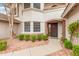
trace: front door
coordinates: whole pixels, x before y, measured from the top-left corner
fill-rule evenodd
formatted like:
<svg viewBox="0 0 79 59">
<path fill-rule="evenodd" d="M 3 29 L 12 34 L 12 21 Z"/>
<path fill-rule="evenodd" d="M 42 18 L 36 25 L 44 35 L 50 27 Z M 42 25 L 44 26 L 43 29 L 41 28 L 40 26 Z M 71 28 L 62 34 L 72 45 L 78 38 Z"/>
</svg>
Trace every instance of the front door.
<svg viewBox="0 0 79 59">
<path fill-rule="evenodd" d="M 51 36 L 54 37 L 58 37 L 58 23 L 52 23 L 51 26 Z"/>
</svg>

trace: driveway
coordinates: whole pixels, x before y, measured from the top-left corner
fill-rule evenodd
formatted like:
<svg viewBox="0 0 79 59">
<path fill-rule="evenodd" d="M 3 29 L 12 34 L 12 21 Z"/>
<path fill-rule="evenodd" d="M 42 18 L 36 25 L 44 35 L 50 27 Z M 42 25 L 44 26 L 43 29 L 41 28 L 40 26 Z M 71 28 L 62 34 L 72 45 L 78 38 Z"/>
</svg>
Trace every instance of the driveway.
<svg viewBox="0 0 79 59">
<path fill-rule="evenodd" d="M 0 54 L 2 56 L 44 56 L 57 51 L 62 49 L 62 48 L 59 42 L 59 39 L 55 39 L 49 38 L 49 43 L 46 45 L 42 45 L 37 47 L 25 48 L 25 49 L 12 52 L 4 54 Z"/>
</svg>

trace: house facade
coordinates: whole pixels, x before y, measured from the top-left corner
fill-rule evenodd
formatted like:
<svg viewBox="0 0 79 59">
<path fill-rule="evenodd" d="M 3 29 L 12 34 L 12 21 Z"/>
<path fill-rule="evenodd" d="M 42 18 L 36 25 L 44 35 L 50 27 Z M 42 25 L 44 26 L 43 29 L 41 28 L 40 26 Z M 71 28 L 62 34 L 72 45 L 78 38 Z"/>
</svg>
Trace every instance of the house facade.
<svg viewBox="0 0 79 59">
<path fill-rule="evenodd" d="M 65 4 L 60 4 L 46 3 L 47 4 L 41 3 L 24 3 L 22 4 L 23 3 L 19 4 L 18 5 L 19 8 L 18 9 L 19 13 L 18 11 L 18 16 L 15 18 L 22 22 L 23 23 L 20 23 L 19 27 L 20 29 L 18 33 L 22 33 L 33 34 L 31 33 L 37 34 L 44 33 L 49 35 L 50 36 L 60 38 L 63 34 L 62 35 L 63 31 L 62 33 L 63 29 L 62 31 L 63 25 L 62 27 L 63 21 L 62 23 L 63 20 L 61 16 L 65 8 Z"/>
<path fill-rule="evenodd" d="M 61 38 L 63 36 L 65 36 L 65 19 L 61 17 L 61 16 L 64 11 L 66 7 L 66 4 L 62 3 L 61 4 L 59 3 L 18 3 L 20 4 L 16 4 L 16 8 L 15 19 L 17 19 L 19 22 L 16 27 L 16 29 L 14 29 L 14 31 L 16 34 L 16 35 L 24 33 L 29 34 L 38 34 L 42 33 L 47 34 L 52 37 Z M 2 32 L 0 33 L 0 34 L 1 34 L 0 37 L 8 37 L 9 35 L 6 34 L 9 32 L 10 31 L 6 30 L 5 32 L 5 30 Z M 6 27 L 6 24 L 3 29 L 8 27 L 9 26 Z M 6 35 L 1 36 L 2 34 L 1 33 L 2 33 Z M 16 23 L 15 21 L 14 23 Z M 6 31 L 7 31 L 8 31 L 7 33 Z"/>
<path fill-rule="evenodd" d="M 65 27 L 67 28 L 65 28 L 66 34 L 66 38 L 70 39 L 68 38 L 70 38 L 70 33 L 69 35 L 68 28 L 69 24 L 73 23 L 74 22 L 79 20 L 79 4 L 77 3 L 72 3 L 68 4 L 62 15 L 63 18 L 65 18 L 66 23 L 65 21 L 66 25 Z"/>
</svg>

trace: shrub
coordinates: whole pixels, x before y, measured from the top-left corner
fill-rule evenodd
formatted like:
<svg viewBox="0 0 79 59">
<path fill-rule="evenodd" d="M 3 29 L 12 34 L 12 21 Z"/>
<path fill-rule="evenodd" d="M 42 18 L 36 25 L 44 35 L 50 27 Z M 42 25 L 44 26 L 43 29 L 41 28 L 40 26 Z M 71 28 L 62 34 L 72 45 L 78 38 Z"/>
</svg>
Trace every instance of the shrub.
<svg viewBox="0 0 79 59">
<path fill-rule="evenodd" d="M 74 33 L 76 37 L 79 37 L 79 32 L 76 32 Z"/>
<path fill-rule="evenodd" d="M 72 51 L 74 56 L 79 56 L 79 45 L 75 45 L 75 47 L 74 45 Z"/>
<path fill-rule="evenodd" d="M 74 33 L 75 30 L 79 28 L 79 21 L 77 21 L 72 23 L 71 23 L 68 28 L 68 30 L 70 34 Z"/>
<path fill-rule="evenodd" d="M 64 37 L 61 37 L 60 41 L 61 40 L 63 42 L 68 39 Z"/>
<path fill-rule="evenodd" d="M 24 40 L 28 41 L 29 39 L 30 41 L 30 35 L 29 34 L 25 34 L 24 36 Z"/>
<path fill-rule="evenodd" d="M 42 39 L 42 34 L 38 34 L 37 36 L 37 40 L 41 41 Z"/>
<path fill-rule="evenodd" d="M 6 50 L 7 46 L 7 41 L 0 40 L 0 51 Z"/>
<path fill-rule="evenodd" d="M 48 40 L 48 35 L 44 34 L 42 34 L 42 38 L 44 41 Z"/>
<path fill-rule="evenodd" d="M 17 36 L 19 39 L 20 40 L 24 40 L 24 38 L 25 34 L 21 34 Z"/>
<path fill-rule="evenodd" d="M 71 40 L 74 33 L 79 27 L 79 21 L 77 21 L 72 23 L 68 26 L 68 30 L 70 35 L 70 38 Z"/>
<path fill-rule="evenodd" d="M 31 41 L 34 42 L 35 42 L 37 38 L 35 34 L 32 34 L 31 37 Z"/>
<path fill-rule="evenodd" d="M 65 48 L 72 49 L 72 45 L 71 41 L 70 41 L 66 39 L 64 42 L 64 44 Z"/>
</svg>

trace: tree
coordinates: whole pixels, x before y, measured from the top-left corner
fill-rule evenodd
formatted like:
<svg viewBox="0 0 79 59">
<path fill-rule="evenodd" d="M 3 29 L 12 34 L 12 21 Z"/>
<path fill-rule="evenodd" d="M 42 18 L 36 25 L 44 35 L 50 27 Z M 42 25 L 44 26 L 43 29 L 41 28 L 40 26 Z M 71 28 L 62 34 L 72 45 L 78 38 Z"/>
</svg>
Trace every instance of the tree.
<svg viewBox="0 0 79 59">
<path fill-rule="evenodd" d="M 9 26 L 10 32 L 9 30 L 10 34 L 10 39 L 13 39 L 13 27 L 14 19 L 14 15 L 15 9 L 14 11 L 16 4 L 14 3 L 7 3 L 3 6 L 5 6 L 6 14 L 8 16 Z M 9 10 L 7 10 L 8 7 Z"/>
</svg>

